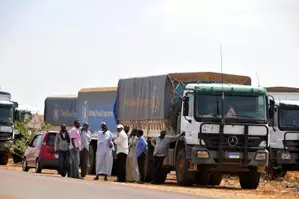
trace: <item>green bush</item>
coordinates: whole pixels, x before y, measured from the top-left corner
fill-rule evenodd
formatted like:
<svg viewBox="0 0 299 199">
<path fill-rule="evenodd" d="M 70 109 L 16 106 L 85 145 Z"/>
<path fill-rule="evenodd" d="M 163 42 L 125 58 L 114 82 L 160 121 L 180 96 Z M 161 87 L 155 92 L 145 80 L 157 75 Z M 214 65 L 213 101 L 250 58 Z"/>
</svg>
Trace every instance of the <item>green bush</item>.
<svg viewBox="0 0 299 199">
<path fill-rule="evenodd" d="M 27 122 L 22 122 L 16 121 L 14 124 L 14 131 L 17 132 L 13 141 L 6 144 L 10 152 L 13 156 L 19 156 L 17 157 L 23 158 L 27 145 L 33 138 L 36 134 L 38 132 L 47 130 L 51 128 L 51 125 L 45 125 L 40 129 L 29 129 L 27 125 Z"/>
</svg>

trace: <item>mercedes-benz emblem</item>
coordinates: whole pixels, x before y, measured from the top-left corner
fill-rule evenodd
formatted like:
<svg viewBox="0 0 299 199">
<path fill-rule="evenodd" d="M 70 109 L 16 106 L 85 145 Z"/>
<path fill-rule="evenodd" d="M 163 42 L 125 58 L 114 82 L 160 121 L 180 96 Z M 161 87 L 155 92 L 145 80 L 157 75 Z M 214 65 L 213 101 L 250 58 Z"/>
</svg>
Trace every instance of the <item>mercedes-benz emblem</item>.
<svg viewBox="0 0 299 199">
<path fill-rule="evenodd" d="M 238 138 L 236 136 L 232 136 L 228 138 L 228 143 L 231 147 L 235 147 L 238 143 Z"/>
</svg>

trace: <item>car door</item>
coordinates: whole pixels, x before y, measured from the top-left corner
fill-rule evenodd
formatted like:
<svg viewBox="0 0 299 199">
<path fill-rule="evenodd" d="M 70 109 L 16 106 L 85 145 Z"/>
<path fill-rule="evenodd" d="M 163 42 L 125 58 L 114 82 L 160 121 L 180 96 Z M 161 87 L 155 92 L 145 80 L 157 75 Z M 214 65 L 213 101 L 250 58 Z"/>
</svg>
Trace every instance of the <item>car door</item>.
<svg viewBox="0 0 299 199">
<path fill-rule="evenodd" d="M 34 166 L 36 161 L 36 160 L 39 156 L 41 148 L 42 142 L 43 136 L 44 138 L 43 134 L 39 134 L 36 139 L 36 141 L 35 146 L 33 150 L 34 150 L 33 153 L 33 160 Z"/>
<path fill-rule="evenodd" d="M 25 154 L 28 166 L 32 166 L 36 163 L 33 163 L 34 155 L 34 149 L 36 145 L 38 135 L 36 135 L 29 144 Z"/>
</svg>

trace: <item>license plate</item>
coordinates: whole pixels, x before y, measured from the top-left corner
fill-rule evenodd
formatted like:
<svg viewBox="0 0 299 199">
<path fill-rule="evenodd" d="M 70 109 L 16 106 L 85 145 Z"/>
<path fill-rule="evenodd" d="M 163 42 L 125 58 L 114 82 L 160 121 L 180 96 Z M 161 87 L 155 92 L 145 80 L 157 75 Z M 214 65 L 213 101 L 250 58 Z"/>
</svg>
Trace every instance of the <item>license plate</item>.
<svg viewBox="0 0 299 199">
<path fill-rule="evenodd" d="M 228 155 L 230 159 L 239 159 L 240 157 L 240 156 L 239 152 L 229 152 Z"/>
<path fill-rule="evenodd" d="M 59 155 L 57 154 L 55 154 L 55 158 L 59 158 Z"/>
</svg>

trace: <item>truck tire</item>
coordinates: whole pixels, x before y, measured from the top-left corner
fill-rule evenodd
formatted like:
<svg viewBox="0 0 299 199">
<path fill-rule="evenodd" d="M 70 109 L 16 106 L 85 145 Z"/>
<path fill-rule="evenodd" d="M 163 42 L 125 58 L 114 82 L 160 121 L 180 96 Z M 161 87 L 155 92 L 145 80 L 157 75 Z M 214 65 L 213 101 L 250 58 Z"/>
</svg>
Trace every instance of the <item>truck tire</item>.
<svg viewBox="0 0 299 199">
<path fill-rule="evenodd" d="M 89 174 L 95 174 L 96 154 L 96 153 L 94 145 L 91 144 L 89 148 L 89 166 L 87 172 Z"/>
<path fill-rule="evenodd" d="M 198 185 L 205 186 L 209 184 L 211 177 L 211 176 L 208 172 L 204 171 L 200 172 L 197 172 L 195 178 L 195 183 Z"/>
<path fill-rule="evenodd" d="M 221 183 L 223 176 L 222 174 L 211 174 L 210 176 L 210 180 L 208 184 L 208 185 L 219 186 Z"/>
<path fill-rule="evenodd" d="M 176 176 L 178 185 L 183 186 L 192 186 L 194 183 L 195 177 L 195 173 L 193 172 L 189 172 L 188 169 L 188 162 L 186 158 L 185 149 L 183 148 L 181 149 L 180 149 L 177 155 L 176 162 Z"/>
<path fill-rule="evenodd" d="M 243 173 L 240 174 L 239 177 L 240 184 L 242 189 L 257 189 L 259 185 L 260 177 L 260 173 L 256 170 L 258 169 L 251 169 L 249 172 Z"/>
<path fill-rule="evenodd" d="M 1 154 L 0 157 L 0 165 L 7 165 L 8 163 L 9 158 L 8 154 L 4 153 L 5 154 Z"/>
<path fill-rule="evenodd" d="M 42 172 L 42 168 L 39 160 L 37 158 L 35 166 L 35 172 L 37 173 L 41 173 Z"/>
</svg>

